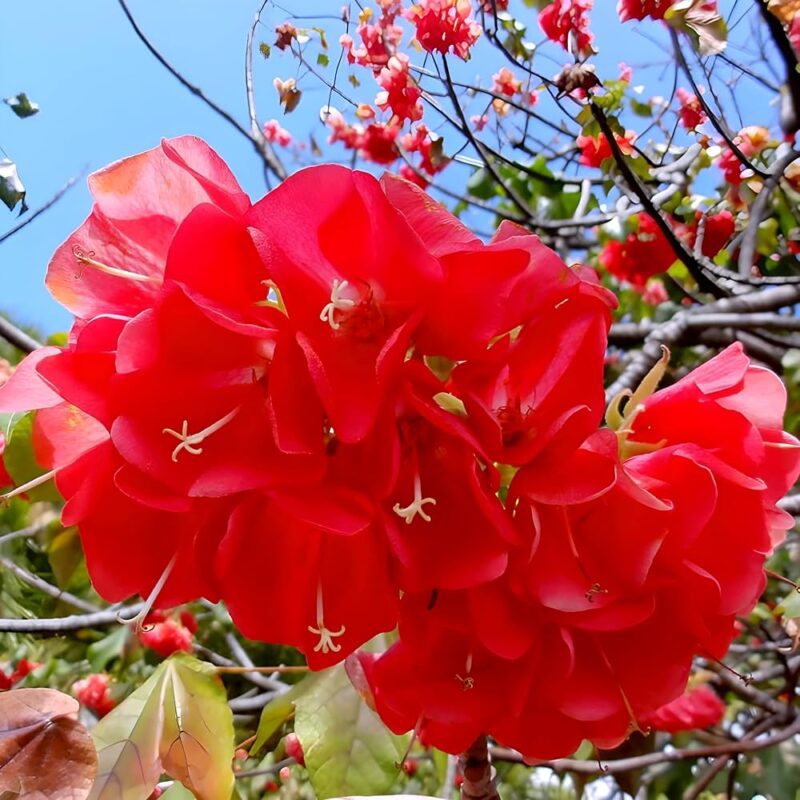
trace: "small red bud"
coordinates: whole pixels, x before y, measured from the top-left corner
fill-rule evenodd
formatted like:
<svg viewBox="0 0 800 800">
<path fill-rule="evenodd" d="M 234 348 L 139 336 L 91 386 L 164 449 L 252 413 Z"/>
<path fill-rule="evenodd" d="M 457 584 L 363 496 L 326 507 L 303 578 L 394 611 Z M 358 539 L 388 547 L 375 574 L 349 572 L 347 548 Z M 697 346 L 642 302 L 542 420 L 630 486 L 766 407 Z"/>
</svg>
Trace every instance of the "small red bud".
<svg viewBox="0 0 800 800">
<path fill-rule="evenodd" d="M 291 770 L 288 766 L 282 768 L 279 772 L 279 776 L 281 781 L 285 783 L 291 779 L 292 774 Z"/>
<path fill-rule="evenodd" d="M 293 758 L 300 766 L 305 766 L 304 753 L 301 743 L 295 733 L 289 733 L 285 739 L 285 751 L 287 756 Z"/>
</svg>

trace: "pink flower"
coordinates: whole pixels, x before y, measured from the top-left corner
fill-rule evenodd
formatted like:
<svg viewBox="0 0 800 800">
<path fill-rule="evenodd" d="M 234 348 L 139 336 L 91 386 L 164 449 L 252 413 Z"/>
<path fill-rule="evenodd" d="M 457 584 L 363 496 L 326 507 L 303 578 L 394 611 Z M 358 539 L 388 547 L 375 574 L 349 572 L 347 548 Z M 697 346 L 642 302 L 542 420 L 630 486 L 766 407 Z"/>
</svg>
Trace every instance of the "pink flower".
<svg viewBox="0 0 800 800">
<path fill-rule="evenodd" d="M 499 71 L 492 76 L 493 84 L 492 91 L 496 94 L 512 97 L 520 91 L 522 86 L 521 81 L 515 78 L 512 72 L 507 67 L 502 67 Z"/>
<path fill-rule="evenodd" d="M 588 12 L 593 8 L 593 0 L 554 0 L 551 4 L 545 7 L 539 14 L 538 20 L 541 28 L 545 34 L 550 40 L 561 44 L 565 49 L 569 49 L 569 39 L 571 33 L 575 35 L 578 52 L 586 52 L 591 44 L 593 37 L 589 29 L 589 23 Z"/>
<path fill-rule="evenodd" d="M 403 15 L 416 26 L 416 39 L 423 48 L 430 52 L 438 52 L 444 55 L 451 51 L 462 59 L 467 60 L 472 46 L 477 40 L 481 32 L 481 27 L 474 19 L 470 0 L 421 0 L 416 4 L 411 6 Z"/>
<path fill-rule="evenodd" d="M 281 127 L 277 120 L 271 119 L 266 122 L 263 127 L 264 135 L 268 142 L 277 144 L 284 147 L 289 146 L 292 141 L 292 136 L 287 130 Z"/>
</svg>

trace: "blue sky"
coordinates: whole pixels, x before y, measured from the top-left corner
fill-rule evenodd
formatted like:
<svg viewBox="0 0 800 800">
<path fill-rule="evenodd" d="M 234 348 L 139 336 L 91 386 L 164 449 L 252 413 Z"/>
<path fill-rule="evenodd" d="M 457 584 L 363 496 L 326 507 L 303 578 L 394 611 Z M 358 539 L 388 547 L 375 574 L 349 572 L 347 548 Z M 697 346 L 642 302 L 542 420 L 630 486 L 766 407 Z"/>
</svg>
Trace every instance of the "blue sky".
<svg viewBox="0 0 800 800">
<path fill-rule="evenodd" d="M 147 52 L 134 34 L 117 3 L 110 0 L 84 0 L 64 6 L 38 0 L 10 4 L 3 10 L 4 40 L 0 60 L 0 97 L 24 91 L 42 107 L 39 115 L 20 121 L 4 106 L 0 106 L 0 147 L 19 167 L 32 209 L 43 203 L 71 176 L 156 145 L 160 138 L 190 133 L 203 137 L 225 158 L 245 189 L 257 198 L 266 189 L 260 163 L 248 142 L 177 83 Z M 157 3 L 147 0 L 130 0 L 130 6 L 140 25 L 169 60 L 207 93 L 244 122 L 246 118 L 243 72 L 245 36 L 258 4 L 249 0 L 173 0 Z M 84 179 L 51 210 L 0 247 L 0 308 L 19 322 L 33 324 L 46 333 L 68 328 L 70 316 L 51 299 L 43 284 L 46 265 L 54 249 L 87 216 L 92 202 Z M 604 77 L 616 77 L 616 63 L 624 60 L 635 65 L 664 58 L 654 45 L 631 26 L 620 27 L 612 0 L 597 0 L 592 23 L 601 51 L 599 62 Z M 279 115 L 271 78 L 292 76 L 296 69 L 288 57 L 274 52 L 268 61 L 256 56 L 255 78 L 261 119 Z M 298 109 L 285 123 L 297 135 L 313 130 L 318 141 L 326 139 L 317 117 L 328 91 L 312 80 L 303 80 L 304 97 Z M 501 64 L 498 55 L 487 50 L 462 68 L 462 74 L 489 77 Z M 343 0 L 295 0 L 290 5 L 298 13 L 338 13 Z M 647 94 L 670 94 L 671 71 L 659 86 L 660 68 L 651 70 Z M 286 18 L 282 11 L 270 9 L 258 40 L 273 41 L 270 27 Z M 332 53 L 337 54 L 341 24 L 330 20 L 320 23 L 328 30 Z M 17 221 L 0 206 L 0 233 Z M 558 63 L 544 58 L 536 65 L 547 74 L 557 72 Z M 646 33 L 665 39 L 658 26 L 650 25 Z"/>
</svg>

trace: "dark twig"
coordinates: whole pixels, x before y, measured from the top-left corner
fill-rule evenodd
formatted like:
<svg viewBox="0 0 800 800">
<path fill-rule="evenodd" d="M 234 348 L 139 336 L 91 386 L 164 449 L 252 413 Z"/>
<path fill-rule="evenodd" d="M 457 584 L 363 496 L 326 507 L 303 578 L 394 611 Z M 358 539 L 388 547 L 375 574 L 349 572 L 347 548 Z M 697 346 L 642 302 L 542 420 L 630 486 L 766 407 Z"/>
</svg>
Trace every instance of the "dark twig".
<svg viewBox="0 0 800 800">
<path fill-rule="evenodd" d="M 25 217 L 23 220 L 4 233 L 0 235 L 0 244 L 10 238 L 31 223 L 58 202 L 76 183 L 79 178 L 83 176 L 84 172 L 72 177 L 48 200 L 48 201 Z"/>
<path fill-rule="evenodd" d="M 275 176 L 283 181 L 287 176 L 286 169 L 271 144 L 266 138 L 258 122 L 253 85 L 253 45 L 255 33 L 268 0 L 264 0 L 256 15 L 248 33 L 246 46 L 245 63 L 245 81 L 248 111 L 250 120 L 251 136 L 263 158 L 268 169 L 272 171 Z"/>
<path fill-rule="evenodd" d="M 38 634 L 51 633 L 63 633 L 90 628 L 119 624 L 119 616 L 123 614 L 127 617 L 132 616 L 139 612 L 143 606 L 142 602 L 123 607 L 111 608 L 91 613 L 55 618 L 29 619 L 0 619 L 0 632 L 12 632 Z"/>
<path fill-rule="evenodd" d="M 180 84 L 204 103 L 213 111 L 226 121 L 252 144 L 269 169 L 281 180 L 286 176 L 286 172 L 268 153 L 264 148 L 262 143 L 252 136 L 250 132 L 229 113 L 206 95 L 200 88 L 189 81 L 161 54 L 144 33 L 135 20 L 127 5 L 126 0 L 117 0 L 136 35 L 160 64 L 178 80 Z"/>
<path fill-rule="evenodd" d="M 29 353 L 43 346 L 42 343 L 37 340 L 16 326 L 4 317 L 0 315 L 0 337 L 4 339 L 24 353 Z"/>
</svg>

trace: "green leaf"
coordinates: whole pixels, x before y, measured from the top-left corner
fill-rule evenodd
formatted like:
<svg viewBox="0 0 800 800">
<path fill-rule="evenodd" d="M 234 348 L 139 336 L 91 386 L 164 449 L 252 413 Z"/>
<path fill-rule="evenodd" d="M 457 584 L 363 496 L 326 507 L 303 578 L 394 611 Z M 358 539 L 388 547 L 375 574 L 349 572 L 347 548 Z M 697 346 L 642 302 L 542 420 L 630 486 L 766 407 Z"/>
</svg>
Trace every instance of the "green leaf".
<svg viewBox="0 0 800 800">
<path fill-rule="evenodd" d="M 177 654 L 162 663 L 145 683 L 95 726 L 93 734 L 99 757 L 97 779 L 88 800 L 146 800 L 164 772 L 193 792 L 197 800 L 222 800 L 230 797 L 233 787 L 232 759 L 234 752 L 233 721 L 225 690 L 212 666 L 184 654 Z"/>
<path fill-rule="evenodd" d="M 13 210 L 19 202 L 21 205 L 21 214 L 28 209 L 25 201 L 26 190 L 18 175 L 16 164 L 7 158 L 0 158 L 0 199 L 6 206 L 9 210 Z"/>
<path fill-rule="evenodd" d="M 398 776 L 398 763 L 405 749 L 405 737 L 394 736 L 365 703 L 350 682 L 343 666 L 339 665 L 320 674 L 316 683 L 295 702 L 295 732 L 303 748 L 311 782 L 319 800 L 352 795 L 370 795 L 387 793 Z"/>
<path fill-rule="evenodd" d="M 780 611 L 786 619 L 800 618 L 800 593 L 796 589 L 792 589 L 779 605 L 776 610 Z"/>
<path fill-rule="evenodd" d="M 116 658 L 121 658 L 129 632 L 127 626 L 121 625 L 107 636 L 92 644 L 87 649 L 87 658 L 93 671 L 98 672 L 106 671 L 108 664 Z"/>
<path fill-rule="evenodd" d="M 486 169 L 480 168 L 473 173 L 468 180 L 467 185 L 467 192 L 472 196 L 480 199 L 487 200 L 494 196 L 496 190 L 494 179 Z"/>
<path fill-rule="evenodd" d="M 40 109 L 38 104 L 30 100 L 25 93 L 20 93 L 13 97 L 6 98 L 4 102 L 8 105 L 17 116 L 21 118 L 26 118 L 34 115 L 38 113 Z"/>
<path fill-rule="evenodd" d="M 83 561 L 83 552 L 77 528 L 71 527 L 57 533 L 49 544 L 47 552 L 49 561 L 58 586 L 63 589 L 69 588 Z"/>
<path fill-rule="evenodd" d="M 319 53 L 316 60 L 318 65 L 325 67 L 329 66 L 329 56 L 324 53 Z"/>
<path fill-rule="evenodd" d="M 269 58 L 271 51 L 270 45 L 263 41 L 259 46 L 259 51 L 264 58 Z"/>
<path fill-rule="evenodd" d="M 257 754 L 282 726 L 294 713 L 296 700 L 311 687 L 318 677 L 316 673 L 307 676 L 301 681 L 291 687 L 288 691 L 272 700 L 263 708 L 255 740 L 250 750 L 251 755 Z"/>
</svg>

